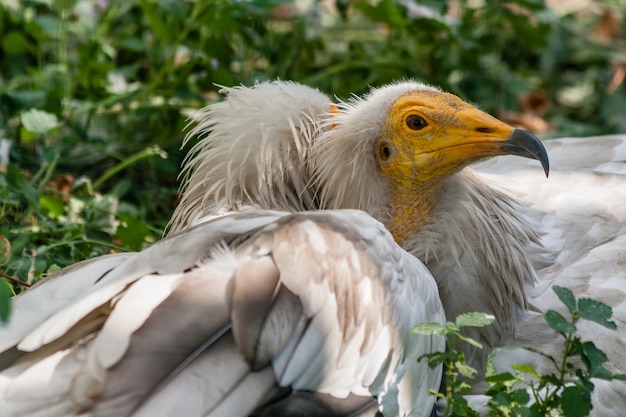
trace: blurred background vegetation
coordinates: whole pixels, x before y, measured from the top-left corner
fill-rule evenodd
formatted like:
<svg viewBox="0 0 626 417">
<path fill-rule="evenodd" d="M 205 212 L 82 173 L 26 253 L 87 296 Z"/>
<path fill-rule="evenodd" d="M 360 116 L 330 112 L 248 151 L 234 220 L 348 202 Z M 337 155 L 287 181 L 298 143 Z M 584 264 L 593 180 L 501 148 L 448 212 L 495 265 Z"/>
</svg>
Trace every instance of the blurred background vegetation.
<svg viewBox="0 0 626 417">
<path fill-rule="evenodd" d="M 183 132 L 193 111 L 219 99 L 218 85 L 250 84 L 257 81 L 276 78 L 297 80 L 343 99 L 367 91 L 370 86 L 410 77 L 440 86 L 511 123 L 549 137 L 626 132 L 626 57 L 625 22 L 626 0 L 517 0 L 296 0 L 227 0 L 2 0 L 0 10 L 0 275 L 30 283 L 61 267 L 89 257 L 120 250 L 136 250 L 159 238 L 176 202 L 177 174 L 185 150 L 180 149 Z M 0 278 L 0 299 L 21 287 Z"/>
</svg>

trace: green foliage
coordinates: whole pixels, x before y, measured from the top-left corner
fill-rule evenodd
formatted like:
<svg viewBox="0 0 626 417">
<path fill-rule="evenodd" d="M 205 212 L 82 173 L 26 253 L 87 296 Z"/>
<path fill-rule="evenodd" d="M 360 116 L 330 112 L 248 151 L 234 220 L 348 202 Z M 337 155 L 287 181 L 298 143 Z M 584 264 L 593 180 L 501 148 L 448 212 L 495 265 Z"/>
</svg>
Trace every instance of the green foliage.
<svg viewBox="0 0 626 417">
<path fill-rule="evenodd" d="M 446 405 L 443 415 L 462 416 L 478 416 L 476 412 L 468 406 L 467 401 L 462 395 L 470 392 L 472 387 L 466 380 L 473 378 L 477 371 L 467 364 L 464 353 L 456 349 L 457 344 L 460 340 L 482 350 L 482 345 L 473 339 L 462 335 L 460 330 L 464 327 L 483 327 L 490 324 L 496 319 L 492 316 L 477 311 L 457 316 L 455 323 L 449 322 L 445 324 L 433 323 L 424 323 L 414 326 L 411 330 L 410 334 L 439 335 L 446 337 L 447 350 L 443 352 L 435 352 L 425 355 L 431 367 L 435 367 L 441 364 L 445 364 L 445 393 L 432 393 L 439 398 L 444 400 Z"/>
<path fill-rule="evenodd" d="M 84 259 L 104 254 L 114 250 L 137 250 L 159 237 L 160 231 L 152 229 L 137 218 L 137 210 L 132 206 L 121 204 L 114 192 L 104 195 L 96 192 L 87 177 L 74 182 L 72 192 L 68 194 L 59 189 L 58 182 L 47 185 L 49 177 L 59 157 L 55 152 L 50 152 L 45 158 L 41 170 L 30 178 L 14 164 L 7 165 L 5 176 L 0 176 L 1 207 L 3 214 L 3 236 L 6 243 L 2 248 L 3 256 L 6 260 L 5 273 L 23 278 L 30 283 L 48 273 L 74 262 L 76 258 Z"/>
<path fill-rule="evenodd" d="M 592 341 L 583 342 L 577 334 L 576 324 L 582 319 L 592 321 L 612 330 L 616 330 L 611 307 L 601 302 L 587 298 L 576 299 L 571 290 L 554 285 L 554 291 L 567 308 L 571 316 L 569 320 L 552 309 L 545 313 L 545 319 L 549 326 L 563 337 L 563 355 L 560 359 L 529 347 L 527 349 L 548 359 L 555 367 L 555 373 L 540 374 L 530 365 L 512 365 L 514 373 L 507 372 L 497 373 L 491 360 L 498 350 L 492 352 L 485 371 L 485 381 L 490 385 L 485 394 L 490 398 L 487 404 L 491 416 L 512 417 L 540 417 L 549 416 L 586 417 L 592 409 L 591 397 L 594 387 L 591 378 L 610 380 L 626 380 L 626 375 L 612 373 L 603 366 L 609 359 Z M 442 363 L 446 366 L 445 381 L 446 393 L 434 393 L 445 401 L 446 407 L 443 415 L 458 416 L 476 416 L 477 412 L 469 406 L 463 395 L 470 392 L 472 386 L 458 377 L 472 378 L 476 371 L 467 365 L 463 354 L 455 349 L 458 341 L 464 341 L 481 348 L 479 343 L 463 336 L 460 332 L 463 326 L 484 326 L 492 322 L 494 318 L 480 312 L 457 317 L 456 323 L 424 323 L 412 328 L 412 334 L 435 334 L 445 336 L 448 344 L 447 352 L 437 352 L 426 355 L 432 368 Z"/>
</svg>

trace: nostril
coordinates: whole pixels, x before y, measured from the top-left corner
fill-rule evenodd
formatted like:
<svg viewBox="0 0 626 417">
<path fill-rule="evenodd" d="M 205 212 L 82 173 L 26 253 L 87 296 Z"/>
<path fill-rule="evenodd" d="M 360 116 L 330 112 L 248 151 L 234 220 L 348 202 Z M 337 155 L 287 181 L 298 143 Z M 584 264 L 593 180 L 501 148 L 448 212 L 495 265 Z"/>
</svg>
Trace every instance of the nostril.
<svg viewBox="0 0 626 417">
<path fill-rule="evenodd" d="M 493 133 L 494 131 L 494 129 L 487 127 L 479 127 L 475 129 L 477 132 L 484 133 Z"/>
</svg>

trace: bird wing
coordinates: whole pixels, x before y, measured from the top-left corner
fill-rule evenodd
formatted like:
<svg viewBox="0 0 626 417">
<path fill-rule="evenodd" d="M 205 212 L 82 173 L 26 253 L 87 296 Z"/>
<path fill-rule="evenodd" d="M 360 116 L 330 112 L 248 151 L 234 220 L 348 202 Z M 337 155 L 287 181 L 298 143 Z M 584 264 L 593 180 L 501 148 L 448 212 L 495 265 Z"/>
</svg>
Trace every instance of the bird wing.
<svg viewBox="0 0 626 417">
<path fill-rule="evenodd" d="M 535 163 L 520 159 L 504 157 L 477 164 L 476 169 L 492 184 L 498 184 L 526 204 L 527 208 L 519 208 L 541 235 L 541 243 L 554 259 L 536 270 L 540 281 L 533 287 L 528 287 L 532 302 L 540 311 L 555 310 L 568 317 L 568 311 L 549 287 L 557 285 L 572 289 L 577 298 L 591 298 L 605 303 L 612 307 L 617 330 L 613 331 L 593 323 L 581 321 L 577 326 L 583 340 L 591 340 L 610 357 L 608 369 L 616 373 L 626 373 L 626 358 L 623 353 L 626 342 L 626 268 L 626 153 L 626 135 L 583 138 L 565 138 L 545 141 L 552 165 L 549 180 L 537 184 Z M 496 357 L 495 366 L 502 371 L 515 363 L 531 364 L 540 372 L 552 371 L 552 365 L 544 359 L 523 349 L 529 346 L 552 355 L 559 355 L 561 343 L 560 336 L 546 327 L 544 316 L 529 314 L 527 318 L 519 323 L 515 337 L 505 341 L 505 346 Z M 620 416 L 626 408 L 626 386 L 623 382 L 594 380 L 594 416 Z"/>
<path fill-rule="evenodd" d="M 623 244 L 626 228 L 626 135 L 587 138 L 568 138 L 545 141 L 552 163 L 550 178 L 539 184 L 531 179 L 533 167 L 522 160 L 501 158 L 496 162 L 489 161 L 479 166 L 480 173 L 491 183 L 505 188 L 529 208 L 523 213 L 541 234 L 541 244 L 554 255 L 555 260 L 538 271 L 541 281 L 535 298 L 541 308 L 550 306 L 553 300 L 543 294 L 545 283 L 574 287 L 578 295 L 607 300 L 619 312 L 623 298 L 617 294 L 626 294 L 626 273 L 620 266 L 626 256 Z"/>
<path fill-rule="evenodd" d="M 93 415 L 98 416 L 149 416 L 181 414 L 188 416 L 245 416 L 274 395 L 278 386 L 330 394 L 335 397 L 378 395 L 381 410 L 388 414 L 428 415 L 434 401 L 427 389 L 438 387 L 441 369 L 432 369 L 418 356 L 445 348 L 440 337 L 408 336 L 409 327 L 419 322 L 445 320 L 435 283 L 423 265 L 396 245 L 382 225 L 360 211 L 309 212 L 298 214 L 252 211 L 221 217 L 173 235 L 138 253 L 102 257 L 65 269 L 13 300 L 13 314 L 9 327 L 0 328 L 0 365 L 0 408 L 5 416 Z M 37 305 L 44 307 L 35 313 L 31 310 Z"/>
</svg>

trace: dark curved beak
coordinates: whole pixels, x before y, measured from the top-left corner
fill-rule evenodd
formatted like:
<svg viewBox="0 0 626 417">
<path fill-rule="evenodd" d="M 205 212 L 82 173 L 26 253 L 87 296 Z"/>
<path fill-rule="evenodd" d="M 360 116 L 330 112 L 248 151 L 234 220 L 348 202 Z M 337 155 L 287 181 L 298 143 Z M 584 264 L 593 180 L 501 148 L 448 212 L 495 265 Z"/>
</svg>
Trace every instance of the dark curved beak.
<svg viewBox="0 0 626 417">
<path fill-rule="evenodd" d="M 501 142 L 501 149 L 503 153 L 520 156 L 537 160 L 540 162 L 547 177 L 549 173 L 549 161 L 546 149 L 540 140 L 533 134 L 527 131 L 519 129 L 514 129 L 508 137 L 506 141 Z"/>
</svg>

